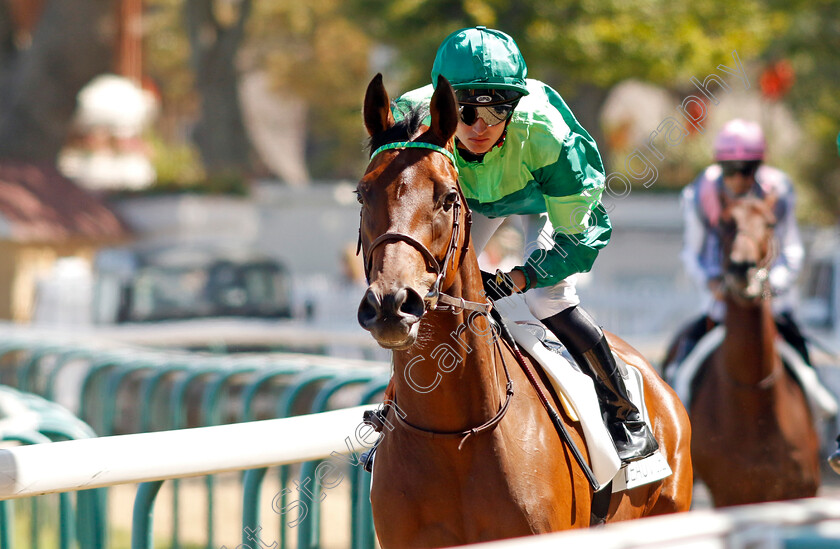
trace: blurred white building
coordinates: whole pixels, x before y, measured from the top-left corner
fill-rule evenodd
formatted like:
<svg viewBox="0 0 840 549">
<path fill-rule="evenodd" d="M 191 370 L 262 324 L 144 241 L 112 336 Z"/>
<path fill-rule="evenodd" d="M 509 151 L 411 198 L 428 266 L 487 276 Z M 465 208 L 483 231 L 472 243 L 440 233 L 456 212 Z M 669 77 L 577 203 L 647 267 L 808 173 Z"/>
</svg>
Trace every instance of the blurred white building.
<svg viewBox="0 0 840 549">
<path fill-rule="evenodd" d="M 83 186 L 92 190 L 142 189 L 152 185 L 156 175 L 142 134 L 158 113 L 158 101 L 152 93 L 142 88 L 131 79 L 111 74 L 98 76 L 79 92 L 74 134 L 59 157 L 59 167 L 64 174 Z"/>
</svg>

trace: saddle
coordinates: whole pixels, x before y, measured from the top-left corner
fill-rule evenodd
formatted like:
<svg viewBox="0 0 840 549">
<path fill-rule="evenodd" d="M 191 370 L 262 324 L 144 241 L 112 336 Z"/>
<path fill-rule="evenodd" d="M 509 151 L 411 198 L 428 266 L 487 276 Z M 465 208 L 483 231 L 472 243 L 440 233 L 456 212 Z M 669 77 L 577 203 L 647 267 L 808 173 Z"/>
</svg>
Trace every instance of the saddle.
<svg viewBox="0 0 840 549">
<path fill-rule="evenodd" d="M 611 482 L 613 493 L 661 480 L 673 473 L 665 458 L 658 451 L 648 458 L 622 465 L 602 417 L 600 405 L 591 378 L 582 372 L 563 345 L 546 331 L 540 323 L 527 322 L 522 323 L 508 323 L 508 327 L 518 346 L 530 355 L 543 370 L 550 381 L 569 417 L 574 421 L 580 421 L 590 459 L 590 464 L 596 479 L 603 486 Z M 641 413 L 645 421 L 650 425 L 644 400 L 644 387 L 641 374 L 636 367 L 626 363 L 614 354 L 627 387 L 628 394 Z"/>
</svg>

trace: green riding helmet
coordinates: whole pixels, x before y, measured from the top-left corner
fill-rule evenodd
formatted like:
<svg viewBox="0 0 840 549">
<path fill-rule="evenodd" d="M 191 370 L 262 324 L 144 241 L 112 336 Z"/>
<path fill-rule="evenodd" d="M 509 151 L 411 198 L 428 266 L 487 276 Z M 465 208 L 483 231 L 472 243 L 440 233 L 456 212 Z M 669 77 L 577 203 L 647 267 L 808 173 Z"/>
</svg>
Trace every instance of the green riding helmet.
<svg viewBox="0 0 840 549">
<path fill-rule="evenodd" d="M 431 74 L 435 86 L 439 75 L 443 75 L 456 91 L 463 89 L 494 89 L 505 95 L 510 95 L 512 99 L 520 97 L 529 93 L 526 86 L 527 67 L 523 57 L 513 38 L 503 32 L 480 26 L 459 30 L 449 35 L 438 48 Z"/>
</svg>

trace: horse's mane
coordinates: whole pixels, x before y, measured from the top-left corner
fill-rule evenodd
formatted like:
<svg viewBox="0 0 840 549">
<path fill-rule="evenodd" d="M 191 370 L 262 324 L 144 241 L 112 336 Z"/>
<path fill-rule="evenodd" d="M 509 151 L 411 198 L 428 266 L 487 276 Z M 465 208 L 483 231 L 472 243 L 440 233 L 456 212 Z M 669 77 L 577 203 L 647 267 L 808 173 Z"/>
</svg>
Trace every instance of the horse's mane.
<svg viewBox="0 0 840 549">
<path fill-rule="evenodd" d="M 394 142 L 410 140 L 419 133 L 424 119 L 428 113 L 428 109 L 420 104 L 411 108 L 406 112 L 402 112 L 403 118 L 387 130 L 376 135 L 370 137 L 368 144 L 368 155 L 383 145 Z"/>
</svg>

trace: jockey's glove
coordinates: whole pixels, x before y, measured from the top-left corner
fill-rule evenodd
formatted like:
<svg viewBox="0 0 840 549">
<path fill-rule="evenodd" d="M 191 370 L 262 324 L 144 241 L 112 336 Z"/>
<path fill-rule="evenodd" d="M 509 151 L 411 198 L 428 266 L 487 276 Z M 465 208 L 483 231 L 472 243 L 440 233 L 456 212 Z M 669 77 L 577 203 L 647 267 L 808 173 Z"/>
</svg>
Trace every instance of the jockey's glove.
<svg viewBox="0 0 840 549">
<path fill-rule="evenodd" d="M 494 301 L 511 295 L 518 292 L 513 281 L 510 276 L 498 269 L 495 274 L 481 271 L 482 280 L 485 293 L 487 297 Z"/>
</svg>

